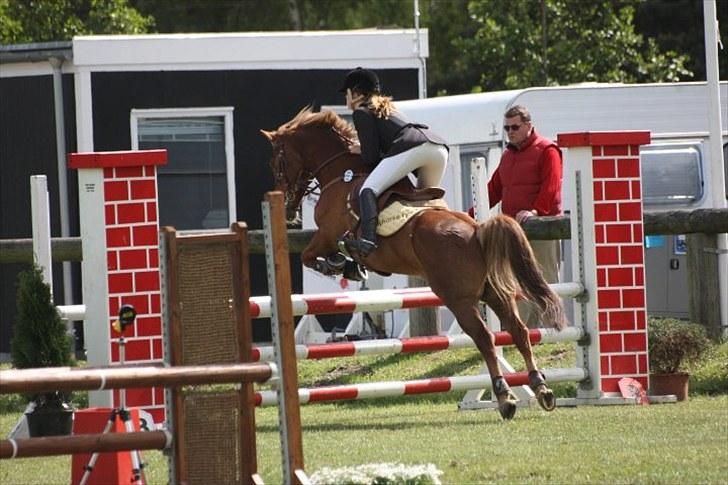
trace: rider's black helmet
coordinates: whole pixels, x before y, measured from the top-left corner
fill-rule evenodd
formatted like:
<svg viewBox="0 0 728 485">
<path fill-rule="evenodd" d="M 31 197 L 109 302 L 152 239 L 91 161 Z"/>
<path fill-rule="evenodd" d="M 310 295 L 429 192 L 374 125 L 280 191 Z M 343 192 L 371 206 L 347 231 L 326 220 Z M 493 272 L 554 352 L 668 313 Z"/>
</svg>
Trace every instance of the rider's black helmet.
<svg viewBox="0 0 728 485">
<path fill-rule="evenodd" d="M 339 92 L 345 93 L 347 89 L 356 90 L 364 94 L 380 93 L 380 82 L 376 73 L 371 70 L 358 67 L 347 74 L 343 85 L 340 89 Z"/>
</svg>

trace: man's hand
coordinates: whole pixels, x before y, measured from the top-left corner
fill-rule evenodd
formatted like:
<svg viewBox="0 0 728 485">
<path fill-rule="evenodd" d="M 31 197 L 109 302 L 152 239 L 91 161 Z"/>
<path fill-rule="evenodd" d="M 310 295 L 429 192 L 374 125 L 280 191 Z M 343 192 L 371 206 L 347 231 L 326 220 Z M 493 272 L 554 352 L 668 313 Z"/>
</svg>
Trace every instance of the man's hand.
<svg viewBox="0 0 728 485">
<path fill-rule="evenodd" d="M 521 210 L 516 214 L 516 218 L 517 222 L 521 223 L 526 220 L 537 215 L 537 212 L 534 210 Z"/>
</svg>

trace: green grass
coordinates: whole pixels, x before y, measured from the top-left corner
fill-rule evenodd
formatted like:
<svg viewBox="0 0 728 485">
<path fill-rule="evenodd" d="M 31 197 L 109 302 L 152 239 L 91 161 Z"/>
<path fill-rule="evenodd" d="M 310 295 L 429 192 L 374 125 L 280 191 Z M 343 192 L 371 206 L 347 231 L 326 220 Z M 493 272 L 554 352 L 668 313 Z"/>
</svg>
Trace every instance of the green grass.
<svg viewBox="0 0 728 485">
<path fill-rule="evenodd" d="M 433 463 L 444 472 L 442 481 L 449 484 L 502 483 L 643 483 L 666 484 L 725 483 L 728 476 L 728 343 L 713 348 L 705 358 L 691 367 L 691 399 L 683 403 L 662 405 L 559 408 L 550 414 L 538 409 L 519 409 L 513 422 L 503 422 L 494 411 L 458 412 L 456 407 L 462 393 L 406 397 L 344 403 L 305 405 L 301 410 L 306 468 L 310 473 L 325 466 L 338 467 L 380 462 Z M 300 386 L 331 385 L 359 382 L 412 379 L 478 372 L 481 362 L 472 349 L 423 354 L 379 356 L 299 362 Z M 69 483 L 71 457 L 0 460 L 0 484 Z M 257 410 L 259 471 L 267 483 L 281 483 L 277 408 Z M 537 358 L 544 367 L 568 367 L 574 365 L 574 354 L 567 343 L 537 346 Z M 167 484 L 167 462 L 162 452 L 145 452 L 149 483 Z M 18 410 L 0 412 L 0 434 L 5 435 L 21 415 Z M 573 396 L 574 385 L 554 385 L 558 396 Z M 508 360 L 515 365 L 521 362 L 513 356 Z"/>
</svg>

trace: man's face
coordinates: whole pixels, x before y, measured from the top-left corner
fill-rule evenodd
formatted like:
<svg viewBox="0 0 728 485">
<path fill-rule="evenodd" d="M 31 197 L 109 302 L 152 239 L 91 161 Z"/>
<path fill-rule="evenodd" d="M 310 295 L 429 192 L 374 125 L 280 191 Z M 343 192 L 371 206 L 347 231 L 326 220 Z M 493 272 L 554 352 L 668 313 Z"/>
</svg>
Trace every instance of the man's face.
<svg viewBox="0 0 728 485">
<path fill-rule="evenodd" d="M 522 144 L 529 136 L 531 128 L 531 122 L 525 122 L 518 116 L 514 117 L 504 119 L 504 131 L 506 132 L 509 142 L 516 145 Z"/>
</svg>

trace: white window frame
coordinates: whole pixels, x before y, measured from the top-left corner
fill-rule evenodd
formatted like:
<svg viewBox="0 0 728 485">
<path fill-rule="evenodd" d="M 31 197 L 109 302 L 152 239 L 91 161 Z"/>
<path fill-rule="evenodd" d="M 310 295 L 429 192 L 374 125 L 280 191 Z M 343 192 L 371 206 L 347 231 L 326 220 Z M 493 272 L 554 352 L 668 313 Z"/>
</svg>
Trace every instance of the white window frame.
<svg viewBox="0 0 728 485">
<path fill-rule="evenodd" d="M 139 119 L 158 118 L 182 118 L 205 117 L 222 117 L 224 121 L 226 172 L 227 184 L 229 225 L 237 221 L 236 204 L 235 173 L 234 140 L 233 135 L 233 115 L 234 107 L 230 106 L 222 107 L 186 108 L 140 109 L 132 109 L 130 114 L 131 144 L 133 150 L 138 150 L 138 125 Z"/>
</svg>

